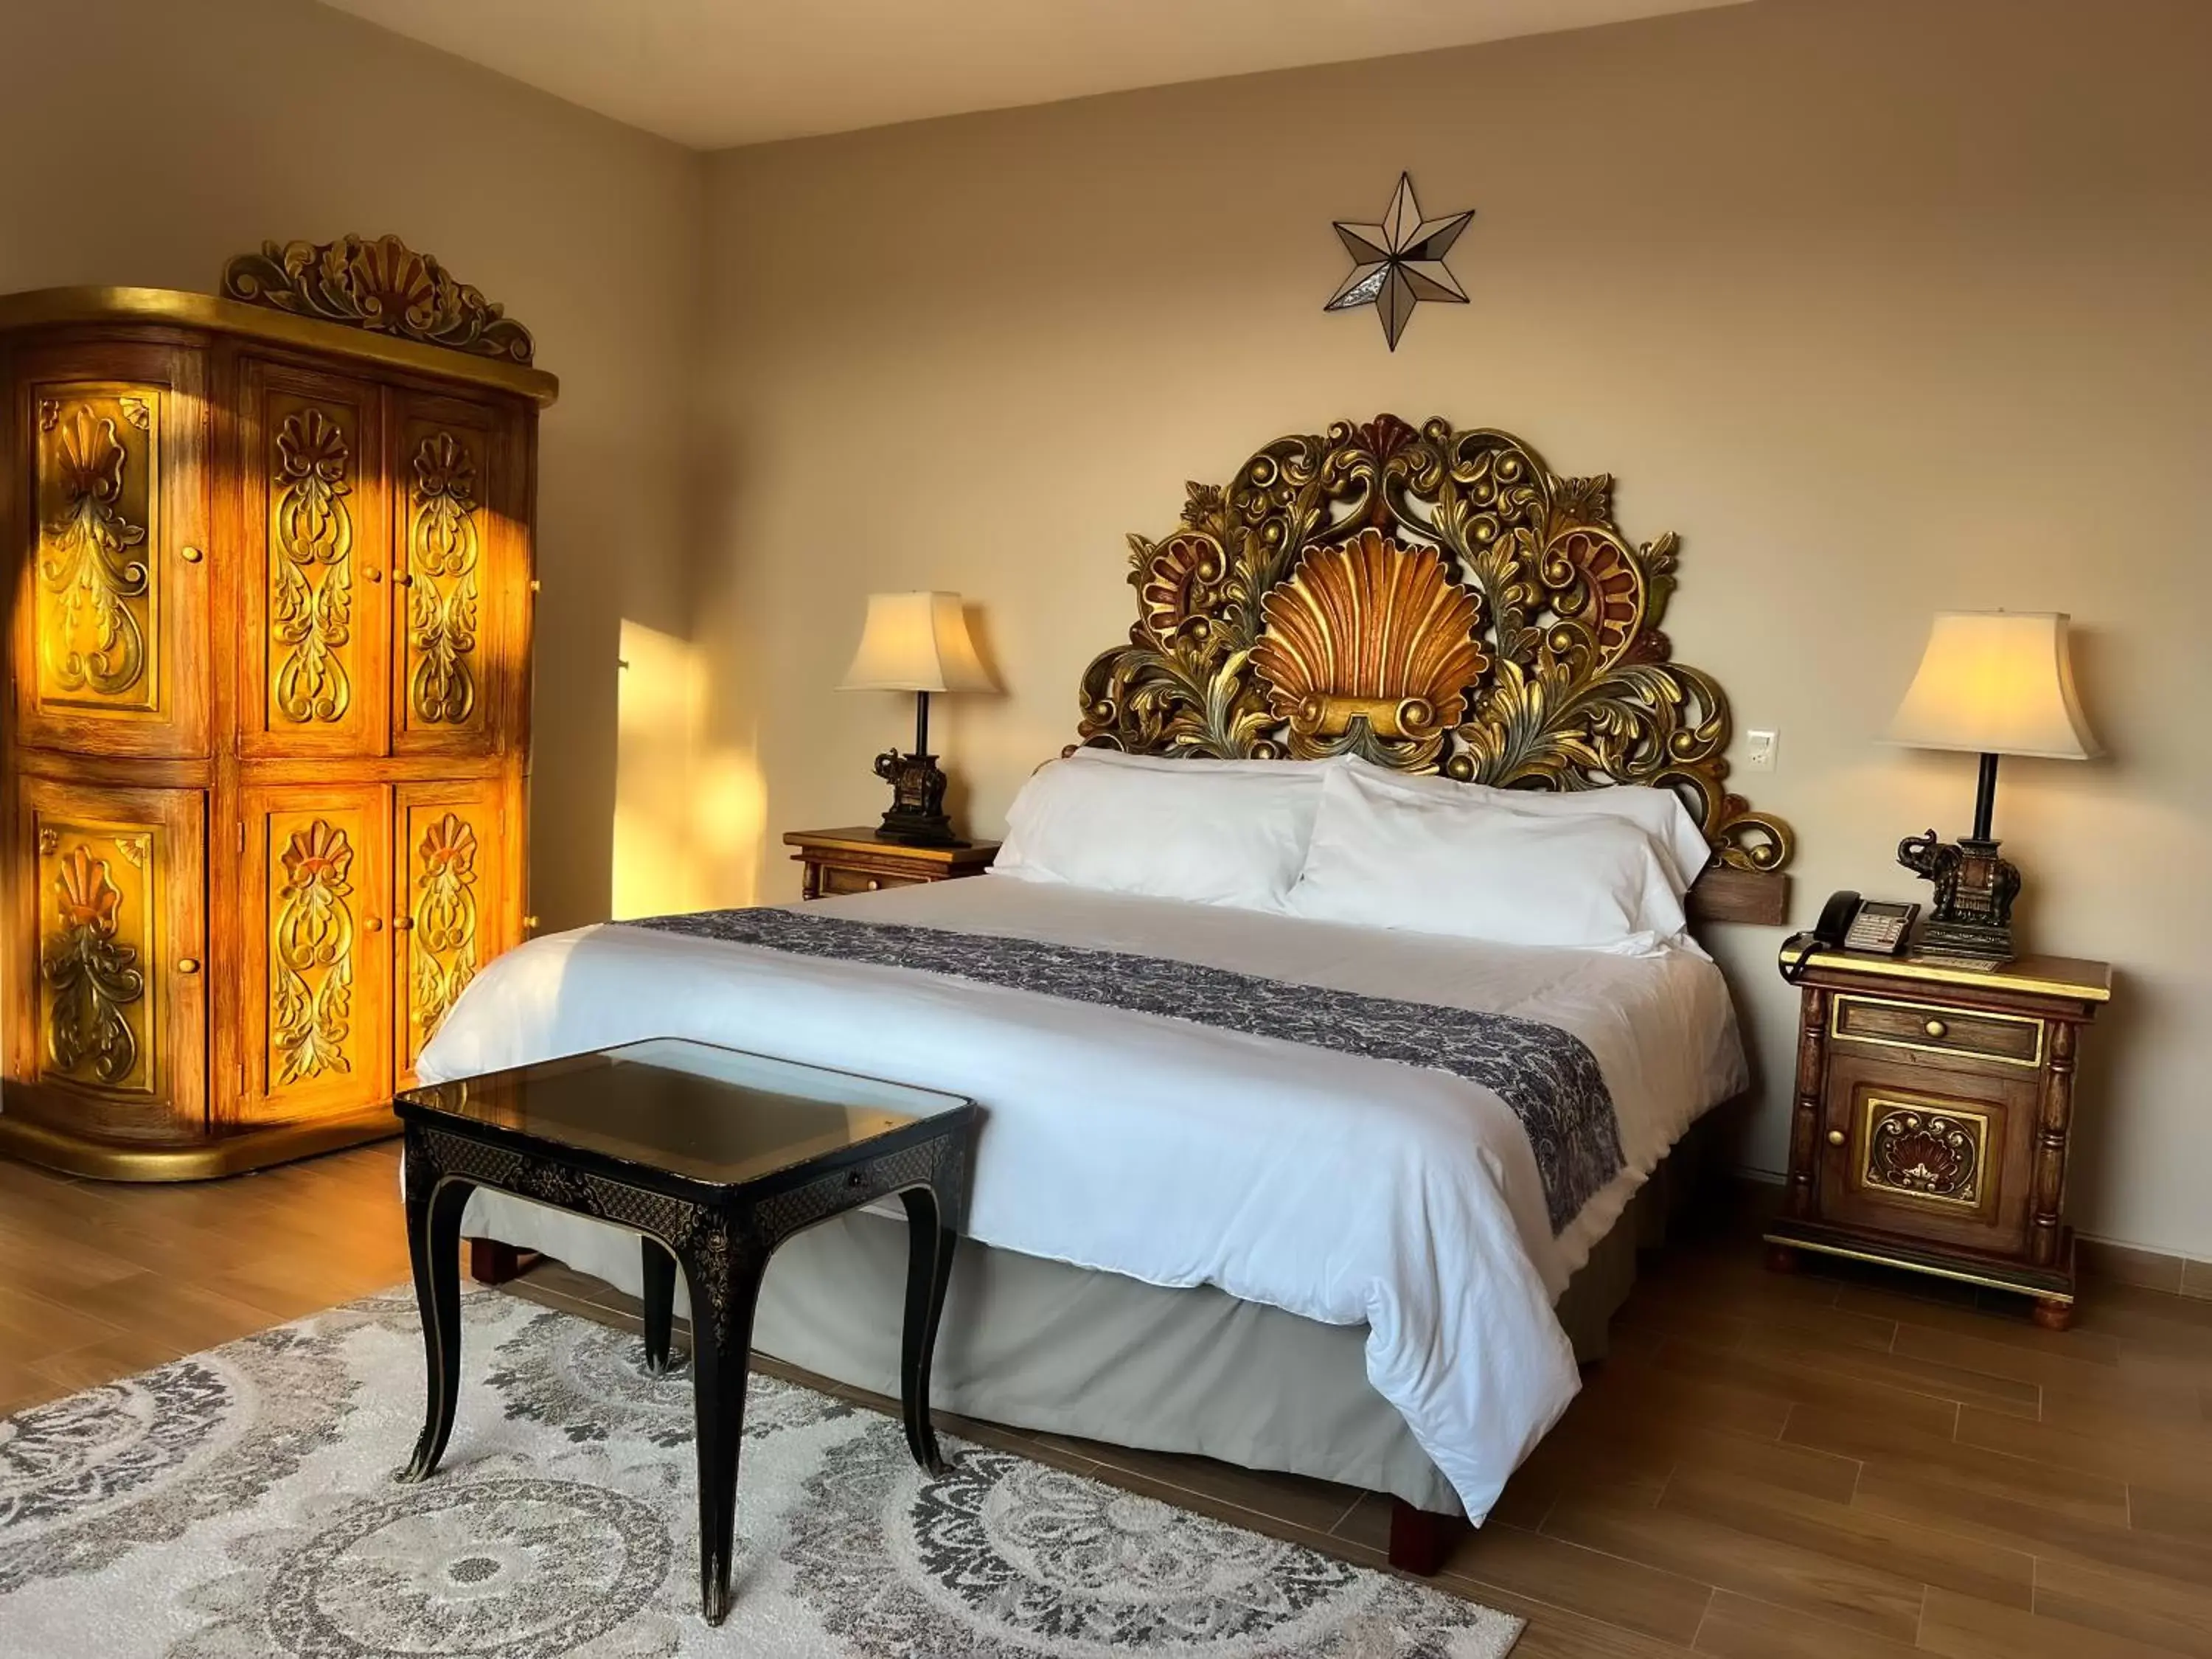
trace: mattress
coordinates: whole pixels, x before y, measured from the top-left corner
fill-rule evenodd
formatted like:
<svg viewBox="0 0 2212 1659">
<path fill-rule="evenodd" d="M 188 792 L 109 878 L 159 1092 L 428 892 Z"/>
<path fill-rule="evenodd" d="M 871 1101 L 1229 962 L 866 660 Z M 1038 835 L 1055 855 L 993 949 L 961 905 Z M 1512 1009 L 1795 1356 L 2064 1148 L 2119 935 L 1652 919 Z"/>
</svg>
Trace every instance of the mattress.
<svg viewBox="0 0 2212 1659">
<path fill-rule="evenodd" d="M 1595 1056 L 1618 1118 L 1621 1168 L 1554 1233 L 1524 1131 L 1496 1097 L 1461 1077 L 1166 1018 L 879 966 L 821 961 L 611 924 L 536 941 L 489 967 L 422 1058 L 426 1077 L 453 1077 L 656 1035 L 686 1036 L 969 1094 L 986 1107 L 969 1231 L 994 1248 L 1173 1287 L 1205 1285 L 1329 1325 L 1364 1327 L 1367 1381 L 1397 1408 L 1470 1515 L 1480 1518 L 1513 1467 L 1563 1410 L 1577 1384 L 1572 1352 L 1549 1306 L 1672 1144 L 1702 1110 L 1742 1087 L 1743 1060 L 1724 986 L 1711 963 L 1687 953 L 1646 958 L 1500 947 L 988 878 L 866 895 L 809 908 L 817 913 L 1166 958 L 1310 988 L 1516 1016 L 1572 1033 Z M 477 1227 L 507 1237 L 489 1201 Z"/>
</svg>

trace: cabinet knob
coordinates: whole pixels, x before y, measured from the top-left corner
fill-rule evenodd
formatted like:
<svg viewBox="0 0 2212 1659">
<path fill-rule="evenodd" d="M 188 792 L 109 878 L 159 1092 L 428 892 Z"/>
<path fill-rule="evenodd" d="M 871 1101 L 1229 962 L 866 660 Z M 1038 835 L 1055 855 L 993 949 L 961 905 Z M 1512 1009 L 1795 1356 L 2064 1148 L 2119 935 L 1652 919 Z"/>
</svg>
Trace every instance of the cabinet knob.
<svg viewBox="0 0 2212 1659">
<path fill-rule="evenodd" d="M 1830 1129 L 1826 1135 L 1829 1146 L 1839 1147 L 1845 1144 L 1846 1137 L 1841 1129 Z"/>
<path fill-rule="evenodd" d="M 410 573 L 404 570 L 393 570 L 392 580 L 395 585 L 403 586 L 411 586 L 414 579 Z"/>
<path fill-rule="evenodd" d="M 372 584 L 380 584 L 383 579 L 383 572 L 381 568 L 374 566 L 368 566 L 365 571 L 367 580 Z"/>
<path fill-rule="evenodd" d="M 179 975 L 191 975 L 198 974 L 201 965 L 199 960 L 194 957 L 185 957 L 179 959 L 176 964 L 176 970 Z"/>
<path fill-rule="evenodd" d="M 1923 1029 L 1925 1035 L 1931 1038 L 1941 1039 L 1948 1034 L 1948 1028 L 1946 1022 L 1939 1018 L 1929 1018 L 1924 1023 Z"/>
<path fill-rule="evenodd" d="M 540 918 L 534 915 L 526 915 L 522 919 L 522 927 L 526 931 L 535 932 L 540 926 Z"/>
<path fill-rule="evenodd" d="M 194 545 L 186 544 L 180 547 L 179 550 L 180 558 L 187 563 L 197 563 L 201 562 L 204 556 L 203 550 Z"/>
<path fill-rule="evenodd" d="M 394 931 L 402 933 L 412 930 L 416 925 L 411 917 L 401 916 L 394 918 L 392 924 Z"/>
<path fill-rule="evenodd" d="M 538 579 L 532 579 L 529 583 L 529 592 L 534 594 L 542 592 L 542 584 Z"/>
<path fill-rule="evenodd" d="M 374 933 L 381 931 L 384 923 L 380 918 L 371 917 L 365 919 L 362 925 L 365 932 Z"/>
<path fill-rule="evenodd" d="M 868 890 L 873 891 L 881 890 L 882 884 L 879 878 L 870 878 L 867 883 Z"/>
</svg>

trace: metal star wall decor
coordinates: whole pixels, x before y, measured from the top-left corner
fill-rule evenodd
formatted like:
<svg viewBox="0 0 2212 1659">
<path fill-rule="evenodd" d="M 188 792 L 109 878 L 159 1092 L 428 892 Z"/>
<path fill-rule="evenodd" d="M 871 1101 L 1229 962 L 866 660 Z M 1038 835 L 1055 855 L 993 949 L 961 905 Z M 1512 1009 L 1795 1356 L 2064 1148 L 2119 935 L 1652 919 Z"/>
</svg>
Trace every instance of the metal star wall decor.
<svg viewBox="0 0 2212 1659">
<path fill-rule="evenodd" d="M 1443 262 L 1446 254 L 1474 216 L 1472 210 L 1443 219 L 1423 219 L 1407 173 L 1402 174 L 1382 224 L 1334 222 L 1334 229 L 1357 264 L 1353 271 L 1323 308 L 1333 313 L 1375 305 L 1389 348 L 1393 351 L 1416 305 L 1422 301 L 1467 303 L 1468 297 Z"/>
</svg>

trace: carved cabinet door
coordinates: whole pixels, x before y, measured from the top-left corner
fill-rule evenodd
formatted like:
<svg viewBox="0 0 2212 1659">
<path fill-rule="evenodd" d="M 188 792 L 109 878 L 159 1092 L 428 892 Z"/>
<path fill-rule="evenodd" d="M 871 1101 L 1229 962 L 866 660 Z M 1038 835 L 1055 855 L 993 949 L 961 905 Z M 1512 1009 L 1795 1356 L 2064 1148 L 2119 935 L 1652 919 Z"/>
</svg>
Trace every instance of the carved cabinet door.
<svg viewBox="0 0 2212 1659">
<path fill-rule="evenodd" d="M 393 582 L 392 751 L 396 754 L 491 755 L 507 746 L 522 693 L 523 603 L 526 597 L 528 486 L 520 416 L 493 405 L 451 398 L 415 394 L 400 397 L 393 425 L 391 471 L 398 550 Z"/>
<path fill-rule="evenodd" d="M 504 875 L 507 865 L 502 787 L 496 778 L 403 785 L 395 787 L 395 864 L 398 883 L 394 928 L 398 1088 L 412 1084 L 416 1061 L 460 994 L 487 961 L 511 945 Z"/>
<path fill-rule="evenodd" d="M 246 910 L 242 1117 L 247 1120 L 295 1120 L 357 1109 L 388 1097 L 391 1084 L 391 977 L 388 790 L 377 783 L 255 785 L 244 789 Z"/>
<path fill-rule="evenodd" d="M 1885 1230 L 1905 1237 L 2000 1254 L 2017 1254 L 2027 1243 L 2028 1182 L 2040 1073 L 2035 1064 L 1981 1063 L 1900 1048 L 1887 1053 L 1839 1052 L 1830 1065 L 1820 1200 L 1821 1218 L 1839 1224 Z"/>
<path fill-rule="evenodd" d="M 178 1139 L 198 1133 L 204 1125 L 207 1093 L 205 799 L 198 789 L 93 787 L 32 775 L 18 779 L 9 901 L 15 908 L 13 936 L 29 948 L 3 969 L 10 1001 L 11 1077 L 32 1082 L 40 1115 L 82 1133 L 110 1139 Z"/>
<path fill-rule="evenodd" d="M 246 554 L 241 580 L 245 645 L 238 654 L 240 743 L 243 754 L 381 756 L 388 747 L 388 659 L 391 606 L 386 597 L 389 506 L 382 476 L 380 389 L 370 382 L 248 358 L 242 363 L 240 395 Z"/>
<path fill-rule="evenodd" d="M 16 564 L 14 672 L 18 738 L 27 744 L 84 754 L 178 757 L 208 754 L 208 677 L 205 663 L 209 527 L 205 356 L 197 349 L 128 343 L 98 342 L 27 351 L 21 361 L 16 406 L 9 412 L 11 489 L 3 492 Z"/>
</svg>

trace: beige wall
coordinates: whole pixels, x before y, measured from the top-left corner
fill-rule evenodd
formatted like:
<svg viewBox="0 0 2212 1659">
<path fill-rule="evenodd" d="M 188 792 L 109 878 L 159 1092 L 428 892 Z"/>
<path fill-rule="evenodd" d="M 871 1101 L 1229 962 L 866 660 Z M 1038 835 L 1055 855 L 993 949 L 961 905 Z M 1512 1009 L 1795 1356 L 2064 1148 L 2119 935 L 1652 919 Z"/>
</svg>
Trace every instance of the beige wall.
<svg viewBox="0 0 2212 1659">
<path fill-rule="evenodd" d="M 505 305 L 536 333 L 541 364 L 562 378 L 562 398 L 543 422 L 533 904 L 550 927 L 607 915 L 617 775 L 617 634 L 625 616 L 663 629 L 683 623 L 687 465 L 680 410 L 691 379 L 688 337 L 697 311 L 703 162 L 690 153 L 301 0 L 73 0 L 9 5 L 0 26 L 0 292 L 58 284 L 115 283 L 211 289 L 227 258 L 268 239 L 396 232 Z"/>
<path fill-rule="evenodd" d="M 911 717 L 895 697 L 831 694 L 871 588 L 942 585 L 981 602 L 1010 696 L 958 703 L 940 726 L 968 825 L 992 833 L 1024 774 L 1073 734 L 1077 674 L 1131 619 L 1122 534 L 1172 526 L 1186 477 L 1220 481 L 1262 440 L 1381 410 L 1515 429 L 1565 471 L 1612 471 L 1631 533 L 1681 532 L 1684 574 L 1668 625 L 1682 658 L 1719 676 L 1743 726 L 1779 728 L 1780 769 L 1737 781 L 1799 828 L 1798 922 L 1832 886 L 1919 896 L 1892 856 L 1902 833 L 1966 827 L 1972 763 L 1876 745 L 1937 607 L 2066 609 L 2078 619 L 2085 698 L 2111 760 L 2008 767 L 1998 826 L 2028 878 L 2023 931 L 2036 947 L 2117 960 L 2121 1000 L 2091 1046 L 2076 1212 L 2094 1233 L 2212 1257 L 2212 1115 L 2202 1045 L 2212 1023 L 2212 580 L 2203 488 L 2212 399 L 2212 112 L 2197 83 L 2212 52 L 2212 9 L 2191 1 L 2001 0 L 1765 0 L 1753 6 L 1425 57 L 1164 90 L 723 154 L 709 176 L 708 518 L 690 641 L 709 681 L 690 824 L 701 896 L 731 902 L 796 892 L 775 834 L 879 810 L 868 761 Z M 1320 313 L 1346 268 L 1328 221 L 1376 216 L 1401 166 L 1431 210 L 1480 210 L 1453 262 L 1474 302 L 1421 310 L 1394 357 L 1370 316 Z M 1746 1160 L 1779 1168 L 1792 1001 L 1771 972 L 1774 933 L 1743 929 L 1726 945 L 1765 1077 Z"/>
</svg>

